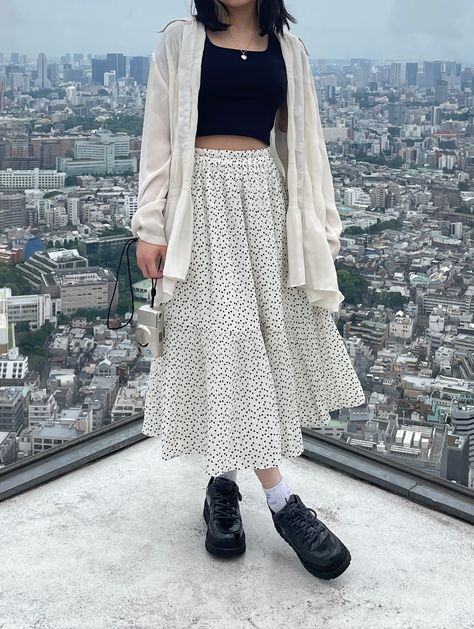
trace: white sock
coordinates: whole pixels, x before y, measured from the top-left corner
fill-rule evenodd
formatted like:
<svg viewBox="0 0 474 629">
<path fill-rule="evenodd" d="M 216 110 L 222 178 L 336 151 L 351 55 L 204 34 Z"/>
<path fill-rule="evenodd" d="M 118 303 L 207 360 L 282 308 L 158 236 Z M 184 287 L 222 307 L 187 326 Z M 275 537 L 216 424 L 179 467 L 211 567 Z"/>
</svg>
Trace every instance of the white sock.
<svg viewBox="0 0 474 629">
<path fill-rule="evenodd" d="M 286 482 L 284 478 L 282 478 L 279 483 L 275 486 L 269 489 L 263 488 L 267 498 L 267 502 L 269 506 L 273 512 L 277 512 L 285 506 L 292 493 L 291 489 Z"/>
<path fill-rule="evenodd" d="M 220 477 L 224 477 L 235 482 L 236 482 L 237 474 L 237 470 L 231 470 L 224 473 L 218 475 L 214 478 Z"/>
</svg>

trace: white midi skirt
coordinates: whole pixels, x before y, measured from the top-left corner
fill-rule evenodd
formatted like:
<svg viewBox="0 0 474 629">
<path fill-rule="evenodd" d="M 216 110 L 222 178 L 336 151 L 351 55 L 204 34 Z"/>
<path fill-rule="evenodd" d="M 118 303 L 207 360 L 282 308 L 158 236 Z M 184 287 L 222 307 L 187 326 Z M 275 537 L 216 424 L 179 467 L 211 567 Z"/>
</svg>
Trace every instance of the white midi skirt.
<svg viewBox="0 0 474 629">
<path fill-rule="evenodd" d="M 286 232 L 287 184 L 267 147 L 255 150 L 196 149 L 192 183 L 193 213 L 193 241 L 190 265 L 186 280 L 177 282 L 172 299 L 164 304 L 165 341 L 163 355 L 152 360 L 142 433 L 149 436 L 162 436 L 162 459 L 189 454 L 203 454 L 207 474 L 214 475 L 233 469 L 267 468 L 280 465 L 283 456 L 296 457 L 303 452 L 302 427 L 321 427 L 330 421 L 329 411 L 361 405 L 365 400 L 364 392 L 331 314 L 328 310 L 310 304 L 302 287 L 286 287 L 287 263 Z"/>
</svg>

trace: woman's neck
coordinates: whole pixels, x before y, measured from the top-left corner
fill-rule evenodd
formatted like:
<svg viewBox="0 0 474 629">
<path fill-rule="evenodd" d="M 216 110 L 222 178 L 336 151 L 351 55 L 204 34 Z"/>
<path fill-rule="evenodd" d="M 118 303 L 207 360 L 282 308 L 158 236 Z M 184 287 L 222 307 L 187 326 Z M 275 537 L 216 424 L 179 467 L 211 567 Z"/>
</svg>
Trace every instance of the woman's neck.
<svg viewBox="0 0 474 629">
<path fill-rule="evenodd" d="M 232 26 L 232 30 L 237 33 L 240 32 L 251 32 L 260 31 L 260 25 L 255 10 L 255 4 L 252 4 L 241 7 L 228 9 L 229 15 L 225 18 L 225 22 Z"/>
</svg>

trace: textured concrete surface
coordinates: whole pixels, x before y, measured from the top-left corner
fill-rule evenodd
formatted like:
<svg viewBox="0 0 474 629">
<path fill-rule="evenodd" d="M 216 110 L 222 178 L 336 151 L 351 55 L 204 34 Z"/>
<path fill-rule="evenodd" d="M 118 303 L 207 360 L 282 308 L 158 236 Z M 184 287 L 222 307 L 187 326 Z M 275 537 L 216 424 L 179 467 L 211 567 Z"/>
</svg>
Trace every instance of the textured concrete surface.
<svg viewBox="0 0 474 629">
<path fill-rule="evenodd" d="M 0 565 L 0 627 L 7 629 L 119 629 L 244 628 L 405 629 L 466 629 L 474 627 L 473 575 L 474 569 L 474 529 L 466 523 L 412 503 L 403 498 L 301 457 L 286 460 L 281 470 L 294 490 L 350 548 L 353 562 L 343 575 L 332 581 L 319 580 L 304 569 L 290 547 L 276 533 L 258 481 L 252 470 L 241 472 L 238 481 L 243 497 L 241 510 L 247 537 L 247 552 L 233 560 L 216 559 L 204 549 L 205 524 L 201 513 L 207 479 L 200 456 L 189 456 L 161 462 L 159 438 L 152 438 L 0 504 L 1 515 L 2 555 Z"/>
</svg>

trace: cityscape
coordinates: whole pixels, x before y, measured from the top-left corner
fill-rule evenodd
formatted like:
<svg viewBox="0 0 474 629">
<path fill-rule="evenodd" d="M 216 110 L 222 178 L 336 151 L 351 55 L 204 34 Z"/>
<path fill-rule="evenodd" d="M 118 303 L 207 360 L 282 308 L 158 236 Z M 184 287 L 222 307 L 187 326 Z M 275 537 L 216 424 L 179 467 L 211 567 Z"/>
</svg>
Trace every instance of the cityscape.
<svg viewBox="0 0 474 629">
<path fill-rule="evenodd" d="M 345 299 L 335 320 L 366 394 L 365 405 L 331 412 L 331 422 L 318 430 L 327 436 L 473 490 L 474 484 L 474 241 L 474 67 L 452 60 L 417 60 L 390 62 L 362 58 L 332 61 L 310 58 L 343 231 L 336 265 L 340 289 Z M 106 324 L 110 303 L 114 328 L 130 317 L 131 299 L 125 267 L 118 276 L 119 290 L 114 293 L 120 251 L 131 236 L 130 221 L 136 209 L 141 133 L 150 58 L 113 52 L 103 55 L 68 53 L 59 58 L 0 52 L 0 467 L 4 467 L 143 411 L 151 358 L 135 342 L 133 325 L 113 331 Z M 132 258 L 132 273 L 135 307 L 150 300 L 151 282 L 143 278 Z"/>
</svg>

